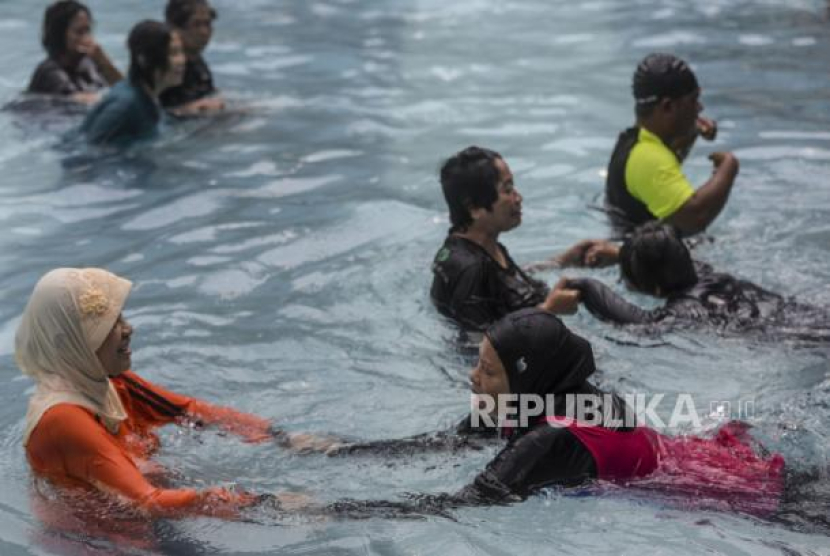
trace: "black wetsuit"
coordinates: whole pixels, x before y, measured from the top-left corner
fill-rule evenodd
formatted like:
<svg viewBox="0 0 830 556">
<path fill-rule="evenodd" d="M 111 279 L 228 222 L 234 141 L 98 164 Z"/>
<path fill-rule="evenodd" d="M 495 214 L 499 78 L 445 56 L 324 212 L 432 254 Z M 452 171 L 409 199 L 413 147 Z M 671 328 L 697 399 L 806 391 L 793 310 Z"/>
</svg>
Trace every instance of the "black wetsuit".
<svg viewBox="0 0 830 556">
<path fill-rule="evenodd" d="M 434 275 L 431 291 L 431 298 L 438 311 L 468 329 L 483 330 L 489 325 L 509 313 L 527 307 L 535 306 L 545 301 L 549 288 L 543 283 L 530 277 L 516 265 L 503 245 L 499 244 L 509 265 L 506 269 L 500 266 L 484 248 L 472 241 L 455 235 L 449 235 L 435 257 L 432 267 Z"/>
<path fill-rule="evenodd" d="M 106 87 L 107 83 L 100 74 L 94 62 L 89 57 L 85 57 L 73 68 L 68 70 L 49 57 L 39 64 L 32 77 L 27 92 L 39 94 L 62 95 L 66 96 L 83 92 L 96 92 Z"/>
<path fill-rule="evenodd" d="M 628 233 L 638 226 L 656 219 L 644 203 L 632 196 L 627 187 L 625 177 L 626 165 L 631 151 L 638 141 L 639 135 L 639 127 L 632 127 L 620 133 L 607 168 L 605 207 L 613 228 L 620 233 Z"/>
<path fill-rule="evenodd" d="M 194 60 L 188 59 L 186 63 L 184 75 L 181 85 L 165 90 L 159 97 L 161 105 L 166 108 L 174 108 L 200 99 L 215 93 L 211 72 L 203 57 Z"/>
<path fill-rule="evenodd" d="M 427 452 L 444 451 L 455 451 L 467 449 L 479 450 L 499 438 L 499 430 L 495 427 L 489 427 L 482 423 L 473 426 L 472 415 L 468 415 L 450 429 L 437 432 L 425 433 L 403 438 L 347 443 L 330 453 L 330 455 L 369 455 L 373 456 L 382 455 L 397 457 Z"/>
<path fill-rule="evenodd" d="M 545 399 L 545 412 L 553 416 L 543 420 L 530 418 L 531 426 L 513 431 L 508 444 L 470 484 L 453 494 L 407 495 L 404 501 L 362 500 L 339 501 L 324 507 L 323 512 L 352 517 L 399 517 L 433 515 L 451 515 L 447 511 L 461 506 L 503 504 L 519 501 L 543 487 L 578 485 L 594 479 L 639 487 L 645 492 L 661 492 L 677 498 L 687 505 L 691 498 L 700 497 L 701 509 L 729 507 L 767 517 L 778 508 L 785 487 L 784 462 L 780 454 L 764 454 L 746 435 L 748 425 L 738 422 L 727 423 L 711 438 L 665 436 L 647 427 L 631 426 L 637 421 L 632 411 L 618 396 L 604 394 L 587 381 L 595 369 L 590 343 L 570 332 L 552 313 L 536 308 L 517 311 L 500 320 L 487 330 L 487 336 L 507 372 L 511 392 L 553 396 Z M 603 425 L 580 424 L 561 418 L 564 401 L 566 408 L 574 393 L 587 394 Z"/>
<path fill-rule="evenodd" d="M 728 274 L 713 272 L 709 266 L 697 263 L 698 282 L 690 288 L 670 296 L 663 307 L 647 310 L 630 303 L 602 283 L 592 279 L 577 279 L 569 281 L 569 287 L 581 290 L 584 306 L 595 316 L 603 320 L 621 324 L 677 324 L 706 322 L 725 331 L 757 331 L 811 340 L 830 339 L 830 315 L 825 309 L 798 303 Z"/>
</svg>

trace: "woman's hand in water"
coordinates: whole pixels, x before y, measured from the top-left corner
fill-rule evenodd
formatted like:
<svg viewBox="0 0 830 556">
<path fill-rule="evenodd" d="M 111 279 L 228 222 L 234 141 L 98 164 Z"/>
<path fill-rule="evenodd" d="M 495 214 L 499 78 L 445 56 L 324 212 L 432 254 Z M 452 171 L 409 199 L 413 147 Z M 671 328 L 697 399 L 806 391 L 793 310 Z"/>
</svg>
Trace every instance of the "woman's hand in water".
<svg viewBox="0 0 830 556">
<path fill-rule="evenodd" d="M 94 104 L 100 100 L 100 94 L 96 92 L 79 92 L 71 94 L 71 97 L 73 101 L 90 106 Z"/>
<path fill-rule="evenodd" d="M 580 299 L 580 291 L 568 288 L 566 278 L 562 278 L 550 292 L 541 306 L 544 309 L 558 315 L 573 314 L 577 312 Z"/>
<path fill-rule="evenodd" d="M 225 105 L 224 100 L 220 97 L 216 97 L 212 96 L 199 99 L 178 107 L 171 109 L 170 112 L 174 115 L 180 117 L 190 117 L 208 114 L 221 111 L 225 109 Z"/>
<path fill-rule="evenodd" d="M 256 506 L 263 508 L 267 508 L 279 511 L 300 511 L 305 510 L 315 505 L 312 497 L 304 494 L 291 492 L 286 492 L 278 494 L 263 494 L 258 496 L 256 500 Z"/>
<path fill-rule="evenodd" d="M 301 453 L 323 453 L 328 454 L 334 452 L 344 444 L 341 440 L 333 437 L 323 437 L 305 433 L 297 433 L 289 435 L 289 446 L 293 449 Z"/>
<path fill-rule="evenodd" d="M 325 436 L 318 436 L 307 433 L 289 433 L 276 427 L 272 427 L 271 433 L 280 445 L 287 447 L 302 453 L 323 453 L 330 456 L 347 444 L 343 440 L 335 437 Z"/>
</svg>

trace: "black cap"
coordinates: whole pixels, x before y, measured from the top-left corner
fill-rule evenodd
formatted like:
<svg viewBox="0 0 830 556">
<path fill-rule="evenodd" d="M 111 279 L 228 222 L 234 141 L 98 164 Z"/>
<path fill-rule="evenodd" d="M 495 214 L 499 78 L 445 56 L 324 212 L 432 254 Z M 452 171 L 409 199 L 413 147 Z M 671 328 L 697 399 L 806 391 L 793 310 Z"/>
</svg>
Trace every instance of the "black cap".
<svg viewBox="0 0 830 556">
<path fill-rule="evenodd" d="M 675 56 L 668 54 L 653 53 L 649 55 L 641 61 L 634 73 L 632 87 L 635 100 L 637 104 L 650 104 L 658 101 L 662 98 L 678 98 L 696 91 L 699 87 L 696 77 L 686 62 Z"/>
</svg>

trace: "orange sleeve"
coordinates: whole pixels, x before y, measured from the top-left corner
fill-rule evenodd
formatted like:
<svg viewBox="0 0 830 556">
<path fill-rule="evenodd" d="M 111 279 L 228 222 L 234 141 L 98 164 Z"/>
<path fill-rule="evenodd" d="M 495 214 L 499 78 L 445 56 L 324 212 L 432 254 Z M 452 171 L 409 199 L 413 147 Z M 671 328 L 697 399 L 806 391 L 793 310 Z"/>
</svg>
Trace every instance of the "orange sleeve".
<svg viewBox="0 0 830 556">
<path fill-rule="evenodd" d="M 206 425 L 216 425 L 227 431 L 237 435 L 249 442 L 261 442 L 273 439 L 270 420 L 226 407 L 216 406 L 195 398 L 187 397 L 167 390 L 140 377 L 130 370 L 118 378 L 125 387 L 132 400 L 134 412 L 141 413 L 141 417 L 155 424 L 169 423 L 179 418 L 190 416 L 197 419 Z"/>
<path fill-rule="evenodd" d="M 120 496 L 134 503 L 147 513 L 157 516 L 180 517 L 188 515 L 205 515 L 232 518 L 238 514 L 239 509 L 254 502 L 257 497 L 246 493 L 236 493 L 220 488 L 214 488 L 201 491 L 190 489 L 161 489 L 154 486 L 147 480 L 111 434 L 106 431 L 90 412 L 77 406 L 62 404 L 51 408 L 42 418 L 30 438 L 27 448 L 33 467 L 54 478 L 66 478 L 92 486 L 99 490 Z"/>
</svg>

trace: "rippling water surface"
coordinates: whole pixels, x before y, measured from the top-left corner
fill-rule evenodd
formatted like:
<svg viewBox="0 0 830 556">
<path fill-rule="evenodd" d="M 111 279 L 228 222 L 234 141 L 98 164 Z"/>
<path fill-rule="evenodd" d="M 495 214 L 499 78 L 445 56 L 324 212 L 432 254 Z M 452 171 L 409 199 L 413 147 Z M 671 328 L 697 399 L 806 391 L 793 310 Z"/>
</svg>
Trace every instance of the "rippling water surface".
<svg viewBox="0 0 830 556">
<path fill-rule="evenodd" d="M 506 1 L 362 0 L 287 2 L 215 0 L 220 16 L 208 55 L 215 80 L 235 108 L 229 115 L 168 128 L 160 141 L 121 158 L 82 163 L 58 148 L 57 135 L 78 123 L 76 117 L 53 120 L 12 112 L 0 112 L 0 378 L 0 443 L 0 554 L 13 555 L 112 547 L 99 540 L 47 542 L 29 506 L 29 473 L 20 444 L 30 381 L 20 377 L 11 352 L 18 317 L 38 276 L 56 266 L 104 266 L 136 282 L 126 314 L 136 325 L 134 367 L 145 376 L 177 390 L 273 418 L 287 428 L 382 439 L 442 428 L 464 412 L 469 398 L 463 382 L 468 364 L 452 346 L 453 330 L 438 318 L 428 299 L 431 259 L 447 230 L 447 217 L 435 174 L 441 158 L 471 143 L 502 151 L 524 196 L 524 225 L 502 238 L 520 264 L 542 259 L 578 239 L 608 233 L 604 217 L 590 208 L 601 200 L 604 168 L 617 133 L 633 121 L 629 82 L 635 63 L 651 50 L 672 51 L 692 61 L 702 83 L 707 113 L 721 122 L 717 148 L 735 150 L 743 166 L 730 203 L 710 232 L 717 240 L 698 249 L 700 258 L 775 290 L 830 306 L 830 131 L 830 32 L 827 3 L 803 0 Z M 688 511 L 624 494 L 593 496 L 551 493 L 511 507 L 457 510 L 451 519 L 316 522 L 298 519 L 242 523 L 197 519 L 171 523 L 161 537 L 181 541 L 170 553 L 285 554 L 619 554 L 828 554 L 828 536 L 727 514 Z M 565 321 L 594 343 L 603 384 L 627 392 L 692 393 L 702 409 L 712 401 L 754 400 L 756 433 L 798 469 L 826 465 L 830 417 L 827 349 L 786 344 L 769 345 L 694 331 L 647 338 L 601 324 L 581 314 Z M 319 499 L 393 497 L 406 492 L 454 491 L 474 477 L 495 451 L 394 460 L 300 457 L 270 446 L 248 446 L 213 433 L 164 430 L 160 459 L 185 484 L 235 483 L 259 491 L 299 491 Z M 41 56 L 37 40 L 43 1 L 0 3 L 0 101 L 14 100 Z M 162 2 L 91 1 L 99 39 L 123 68 L 126 62 L 124 36 L 133 22 L 162 13 Z M 696 184 L 707 178 L 711 145 L 699 145 L 686 168 Z M 613 271 L 597 273 L 612 282 Z"/>
</svg>

